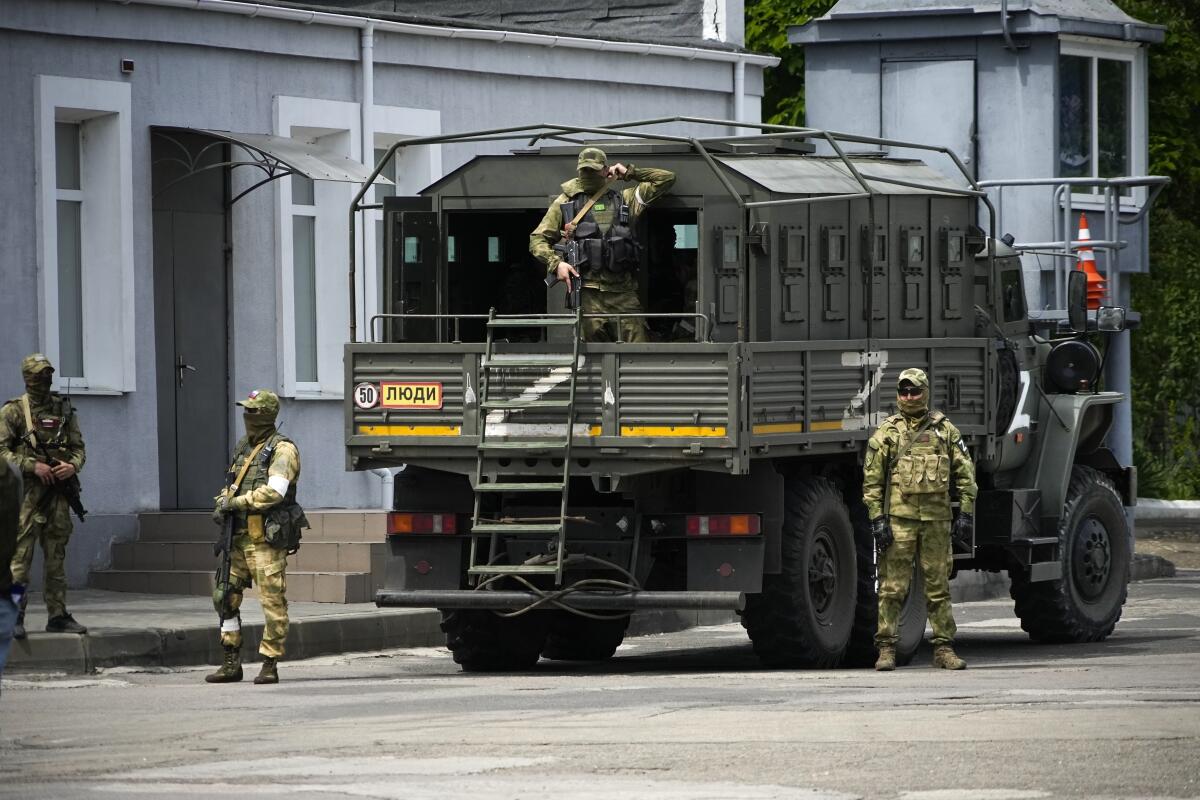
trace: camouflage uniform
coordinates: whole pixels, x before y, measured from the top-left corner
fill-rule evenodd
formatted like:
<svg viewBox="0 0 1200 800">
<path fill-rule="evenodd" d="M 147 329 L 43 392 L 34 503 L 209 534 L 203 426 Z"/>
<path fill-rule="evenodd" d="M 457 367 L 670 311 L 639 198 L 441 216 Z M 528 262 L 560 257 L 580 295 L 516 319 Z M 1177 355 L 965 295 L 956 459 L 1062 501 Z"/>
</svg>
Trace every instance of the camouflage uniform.
<svg viewBox="0 0 1200 800">
<path fill-rule="evenodd" d="M 950 602 L 949 577 L 952 562 L 950 481 L 957 487 L 962 513 L 973 514 L 977 490 L 972 461 L 958 429 L 940 412 L 928 409 L 929 382 L 923 370 L 911 369 L 902 372 L 898 383 L 910 383 L 923 389 L 920 401 L 900 400 L 902 413 L 889 416 L 870 438 L 864 466 L 863 495 L 869 518 L 875 520 L 887 513 L 895 541 L 882 553 L 879 565 L 879 608 L 876 646 L 893 649 L 898 639 L 898 623 L 901 607 L 908 593 L 916 557 L 920 559 L 924 577 L 924 589 L 934 648 L 951 646 L 956 630 Z M 890 508 L 883 509 L 885 482 L 890 474 Z M 910 444 L 910 440 L 928 420 L 930 425 Z M 909 445 L 906 453 L 896 462 L 905 445 Z"/>
<path fill-rule="evenodd" d="M 599 191 L 601 185 L 595 185 L 595 173 L 607 169 L 607 156 L 598 148 L 584 148 L 578 159 L 580 175 L 562 184 L 561 193 L 551 204 L 541 222 L 530 235 L 529 252 L 545 265 L 549 273 L 554 273 L 562 259 L 552 246 L 561 239 L 564 225 L 571 220 L 564 218 L 562 206 L 581 195 L 587 198 Z M 584 313 L 641 313 L 636 273 L 629 271 L 615 273 L 606 269 L 591 269 L 583 274 L 581 302 Z M 675 180 L 675 174 L 667 170 L 629 166 L 623 180 L 638 181 L 638 186 L 621 190 L 620 197 L 629 208 L 631 226 L 649 204 L 669 191 Z M 612 228 L 616 203 L 608 197 L 601 197 L 579 224 L 594 221 L 604 235 Z M 621 340 L 629 342 L 645 342 L 647 337 L 644 319 L 626 318 L 619 321 Z M 611 337 L 615 326 L 611 320 L 596 319 L 585 321 L 583 335 L 586 341 L 597 340 L 603 330 Z"/>
<path fill-rule="evenodd" d="M 268 390 L 256 390 L 238 404 L 246 409 L 247 435 L 237 443 L 230 472 L 235 478 L 259 444 L 264 444 L 248 468 L 234 497 L 228 497 L 228 487 L 217 496 L 217 519 L 226 511 L 234 514 L 234 536 L 231 554 L 230 592 L 223 598 L 220 586 L 214 592 L 214 605 L 221 614 L 223 600 L 227 605 L 220 638 L 228 660 L 241 649 L 242 637 L 239 611 L 244 590 L 252 585 L 256 586 L 266 622 L 258 651 L 264 658 L 264 673 L 270 673 L 271 680 L 256 679 L 256 683 L 276 682 L 275 661 L 283 657 L 289 625 L 286 595 L 286 550 L 267 543 L 264 513 L 284 502 L 294 503 L 301 467 L 298 449 L 292 441 L 278 432 L 274 425 L 279 407 L 278 397 Z M 240 654 L 236 668 L 229 671 L 241 679 Z M 210 682 L 225 682 L 212 679 L 227 668 L 209 676 Z"/>
<path fill-rule="evenodd" d="M 54 368 L 43 354 L 37 353 L 24 358 L 21 368 L 28 390 L 24 396 L 13 399 L 0 408 L 0 458 L 12 463 L 22 474 L 24 487 L 16 549 L 11 561 L 12 583 L 28 586 L 35 543 L 40 544 L 44 557 L 44 596 L 49 618 L 48 630 L 83 634 L 87 630 L 73 621 L 66 609 L 65 553 L 73 528 L 68 502 L 53 484 L 45 484 L 36 474 L 37 463 L 45 461 L 26 440 L 28 431 L 23 400 L 27 398 L 36 438 L 54 458 L 80 471 L 86 459 L 84 442 L 69 400 L 49 391 L 49 380 Z M 23 610 L 18 625 L 23 625 Z"/>
</svg>

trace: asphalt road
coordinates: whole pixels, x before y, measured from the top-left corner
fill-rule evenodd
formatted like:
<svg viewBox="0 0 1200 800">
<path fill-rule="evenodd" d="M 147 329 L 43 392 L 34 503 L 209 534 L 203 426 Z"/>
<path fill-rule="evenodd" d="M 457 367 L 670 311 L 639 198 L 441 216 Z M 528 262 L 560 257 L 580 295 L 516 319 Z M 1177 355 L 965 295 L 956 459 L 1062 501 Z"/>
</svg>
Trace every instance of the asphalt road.
<svg viewBox="0 0 1200 800">
<path fill-rule="evenodd" d="M 1034 646 L 1019 629 L 1006 600 L 961 605 L 959 651 L 971 664 L 965 673 L 934 671 L 924 650 L 912 666 L 887 675 L 866 671 L 778 671 L 759 668 L 739 625 L 631 639 L 608 665 L 575 666 L 546 662 L 529 675 L 462 675 L 444 650 L 431 648 L 283 663 L 279 686 L 205 685 L 201 669 L 141 673 L 123 668 L 84 679 L 24 676 L 5 681 L 0 707 L 0 796 L 28 798 L 123 798 L 306 797 L 444 800 L 455 798 L 692 800 L 862 797 L 913 800 L 1146 797 L 1200 798 L 1200 573 L 1135 584 L 1116 634 L 1103 644 L 1066 646 Z"/>
</svg>

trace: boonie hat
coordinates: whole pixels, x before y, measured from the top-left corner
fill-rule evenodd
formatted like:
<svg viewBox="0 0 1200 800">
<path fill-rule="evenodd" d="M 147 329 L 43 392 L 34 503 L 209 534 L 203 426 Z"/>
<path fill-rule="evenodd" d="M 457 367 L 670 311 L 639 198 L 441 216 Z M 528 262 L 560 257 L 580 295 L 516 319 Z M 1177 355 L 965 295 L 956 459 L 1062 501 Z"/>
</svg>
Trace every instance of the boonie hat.
<svg viewBox="0 0 1200 800">
<path fill-rule="evenodd" d="M 245 399 L 237 401 L 236 404 L 248 409 L 256 409 L 271 415 L 277 415 L 280 405 L 278 397 L 274 392 L 266 389 L 252 390 Z"/>
<path fill-rule="evenodd" d="M 583 148 L 578 157 L 577 169 L 589 169 L 599 171 L 604 171 L 607 167 L 607 157 L 603 150 L 593 147 Z"/>
<path fill-rule="evenodd" d="M 54 367 L 45 355 L 41 353 L 34 353 L 25 357 L 21 363 L 21 371 L 24 376 L 30 376 L 38 374 L 47 369 L 54 371 Z"/>
</svg>

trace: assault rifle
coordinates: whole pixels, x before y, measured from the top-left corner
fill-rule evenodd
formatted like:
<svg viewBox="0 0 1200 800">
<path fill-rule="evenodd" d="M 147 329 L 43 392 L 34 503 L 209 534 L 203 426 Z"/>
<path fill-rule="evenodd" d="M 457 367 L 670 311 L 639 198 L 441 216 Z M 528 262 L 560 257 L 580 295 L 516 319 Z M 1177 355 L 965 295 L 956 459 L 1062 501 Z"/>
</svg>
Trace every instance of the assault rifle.
<svg viewBox="0 0 1200 800">
<path fill-rule="evenodd" d="M 223 513 L 221 534 L 213 547 L 214 555 L 220 559 L 215 576 L 214 593 L 219 593 L 220 601 L 217 605 L 220 622 L 237 616 L 237 612 L 229 607 L 228 599 L 232 588 L 231 581 L 231 568 L 235 521 L 233 510 L 227 509 Z M 223 492 L 226 504 L 232 498 L 232 488 L 236 480 L 235 473 L 231 470 L 228 474 L 226 488 Z"/>
<path fill-rule="evenodd" d="M 38 507 L 39 512 L 44 513 L 53 497 L 57 494 L 65 498 L 69 506 L 80 522 L 84 524 L 87 511 L 81 502 L 81 484 L 77 475 L 73 474 L 70 478 L 64 480 L 56 478 L 42 497 Z M 30 430 L 27 435 L 27 441 L 43 462 L 53 469 L 64 463 L 53 456 L 47 447 L 37 437 L 35 431 Z M 75 412 L 70 402 L 69 391 L 66 400 L 66 410 L 55 441 L 60 443 L 65 431 L 69 430 L 71 418 Z"/>
<path fill-rule="evenodd" d="M 561 255 L 562 261 L 576 270 L 580 275 L 576 277 L 568 277 L 567 288 L 566 307 L 570 310 L 575 310 L 579 308 L 582 283 L 582 273 L 587 265 L 587 257 L 583 253 L 579 243 L 568 233 L 561 241 L 554 245 L 553 249 Z M 545 279 L 546 287 L 552 287 L 561 281 L 556 274 L 551 272 Z"/>
</svg>

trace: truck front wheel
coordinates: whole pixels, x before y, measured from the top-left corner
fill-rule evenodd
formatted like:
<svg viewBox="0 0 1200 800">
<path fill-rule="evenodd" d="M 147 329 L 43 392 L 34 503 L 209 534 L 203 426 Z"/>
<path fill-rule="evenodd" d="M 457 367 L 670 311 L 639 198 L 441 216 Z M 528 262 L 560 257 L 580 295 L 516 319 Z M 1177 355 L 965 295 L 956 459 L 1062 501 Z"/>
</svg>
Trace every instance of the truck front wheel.
<svg viewBox="0 0 1200 800">
<path fill-rule="evenodd" d="M 455 610 L 442 610 L 443 617 L 441 627 L 446 636 L 447 646 L 456 662 L 467 672 L 522 671 L 530 669 L 537 663 L 547 637 L 547 632 L 543 615 L 531 613 L 509 618 L 499 616 L 488 610 Z"/>
<path fill-rule="evenodd" d="M 1062 573 L 1059 579 L 1032 583 L 1024 571 L 1012 570 L 1011 592 L 1022 627 L 1036 642 L 1099 642 L 1111 633 L 1120 617 L 1127 594 L 1130 562 L 1130 533 L 1119 494 L 1109 479 L 1093 468 L 1076 465 L 1073 469 L 1058 533 Z"/>
<path fill-rule="evenodd" d="M 741 619 L 761 660 L 768 665 L 827 668 L 839 665 L 849 641 L 856 604 L 856 563 L 854 534 L 847 509 L 838 488 L 825 478 L 788 478 L 785 485 L 785 508 L 782 535 L 782 573 L 764 576 L 762 593 L 748 595 Z"/>
</svg>

